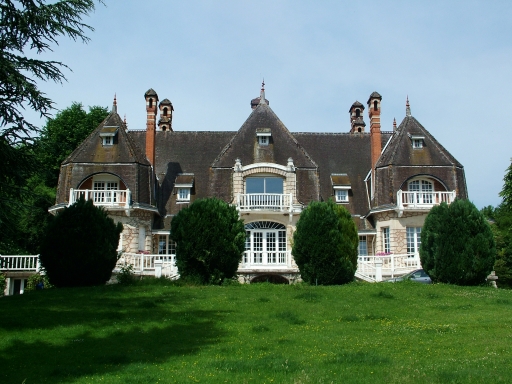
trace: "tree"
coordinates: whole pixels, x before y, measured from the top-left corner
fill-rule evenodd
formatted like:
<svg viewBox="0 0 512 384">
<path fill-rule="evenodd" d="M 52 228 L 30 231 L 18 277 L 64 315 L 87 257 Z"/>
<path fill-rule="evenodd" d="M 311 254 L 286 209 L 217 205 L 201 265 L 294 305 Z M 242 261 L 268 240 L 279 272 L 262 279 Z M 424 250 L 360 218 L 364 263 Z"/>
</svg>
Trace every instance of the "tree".
<svg viewBox="0 0 512 384">
<path fill-rule="evenodd" d="M 53 107 L 52 101 L 38 88 L 37 81 L 49 81 L 62 82 L 66 78 L 60 69 L 67 68 L 62 62 L 40 60 L 32 56 L 51 51 L 51 44 L 58 44 L 58 37 L 68 37 L 74 40 L 89 41 L 84 32 L 93 28 L 81 22 L 81 18 L 95 9 L 94 0 L 68 0 L 54 1 L 47 5 L 45 0 L 3 0 L 0 4 L 0 251 L 15 251 L 20 248 L 15 239 L 17 233 L 16 229 L 21 208 L 27 204 L 26 199 L 30 194 L 24 186 L 27 174 L 33 171 L 35 162 L 31 155 L 30 144 L 39 128 L 25 119 L 24 110 L 28 108 L 39 113 L 41 117 L 49 117 Z"/>
<path fill-rule="evenodd" d="M 350 214 L 344 207 L 337 205 L 331 201 L 326 202 L 312 202 L 301 214 L 294 234 L 292 254 L 300 270 L 302 279 L 312 284 L 330 285 L 347 283 L 353 281 L 355 272 L 357 268 L 358 244 L 358 236 L 357 229 Z"/>
<path fill-rule="evenodd" d="M 40 260 L 48 275 L 50 283 L 58 287 L 86 286 L 99 285 L 106 283 L 110 278 L 118 258 L 117 249 L 119 238 L 123 228 L 121 223 L 116 224 L 101 207 L 94 206 L 91 200 L 86 201 L 82 198 L 69 207 L 65 208 L 49 223 L 41 245 Z"/>
<path fill-rule="evenodd" d="M 38 130 L 36 126 L 24 119 L 23 110 L 27 107 L 48 118 L 53 107 L 53 102 L 38 88 L 37 81 L 49 81 L 61 82 L 66 79 L 60 68 L 67 68 L 63 63 L 55 61 L 46 61 L 28 57 L 28 53 L 40 54 L 51 50 L 51 44 L 58 44 L 58 38 L 63 36 L 86 43 L 89 39 L 85 34 L 85 30 L 94 30 L 80 20 L 95 8 L 94 0 L 63 0 L 46 4 L 46 0 L 4 0 L 0 5 L 0 69 L 0 138 L 6 139 L 9 144 L 22 142 L 31 137 L 31 133 Z"/>
<path fill-rule="evenodd" d="M 199 280 L 202 284 L 219 284 L 235 275 L 244 250 L 245 238 L 244 224 L 240 219 L 236 208 L 219 199 L 213 198 L 208 198 L 195 201 L 187 208 L 181 209 L 171 222 L 171 237 L 176 243 L 176 262 L 180 275 L 185 278 L 191 278 Z"/>
<path fill-rule="evenodd" d="M 491 228 L 494 234 L 496 245 L 496 261 L 494 267 L 495 272 L 498 277 L 497 284 L 499 288 L 512 288 L 512 163 L 506 171 L 503 188 L 499 195 L 504 199 L 498 207 L 494 208 L 490 206 L 483 208 L 482 212 L 488 219 L 491 223 Z"/>
<path fill-rule="evenodd" d="M 422 242 L 420 248 L 420 257 L 422 265 L 433 281 L 461 285 L 478 285 L 485 282 L 494 265 L 496 253 L 495 241 L 489 224 L 482 213 L 469 200 L 458 199 L 449 205 L 444 203 L 431 209 L 425 221 L 422 231 Z"/>
</svg>

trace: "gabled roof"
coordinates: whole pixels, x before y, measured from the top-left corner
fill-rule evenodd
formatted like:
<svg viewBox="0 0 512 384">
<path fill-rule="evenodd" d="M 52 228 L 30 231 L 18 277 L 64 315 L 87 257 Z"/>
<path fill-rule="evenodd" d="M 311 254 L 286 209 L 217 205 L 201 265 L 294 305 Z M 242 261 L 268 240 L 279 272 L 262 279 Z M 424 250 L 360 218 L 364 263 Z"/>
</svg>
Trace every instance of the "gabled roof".
<svg viewBox="0 0 512 384">
<path fill-rule="evenodd" d="M 73 163 L 138 163 L 146 165 L 150 165 L 143 152 L 126 132 L 126 125 L 114 109 L 97 128 L 67 157 L 62 164 Z M 102 145 L 101 135 L 105 136 L 105 132 L 111 135 L 115 132 L 114 145 L 106 146 Z"/>
<path fill-rule="evenodd" d="M 237 158 L 240 159 L 243 165 L 266 162 L 279 164 L 283 165 L 287 164 L 288 158 L 292 157 L 295 167 L 303 168 L 317 168 L 317 164 L 313 161 L 306 151 L 293 136 L 272 110 L 267 103 L 259 103 L 242 126 L 213 162 L 212 167 L 218 167 L 222 168 L 233 167 Z M 266 128 L 266 131 L 270 130 L 271 135 L 271 139 L 268 146 L 258 146 L 257 132 L 261 132 L 261 128 Z"/>
<path fill-rule="evenodd" d="M 376 168 L 385 167 L 390 165 L 413 166 L 430 166 L 434 165 L 439 166 L 452 166 L 463 167 L 413 116 L 406 116 L 399 126 L 376 164 Z M 413 148 L 411 140 L 413 136 L 423 137 L 423 148 L 417 149 Z"/>
</svg>

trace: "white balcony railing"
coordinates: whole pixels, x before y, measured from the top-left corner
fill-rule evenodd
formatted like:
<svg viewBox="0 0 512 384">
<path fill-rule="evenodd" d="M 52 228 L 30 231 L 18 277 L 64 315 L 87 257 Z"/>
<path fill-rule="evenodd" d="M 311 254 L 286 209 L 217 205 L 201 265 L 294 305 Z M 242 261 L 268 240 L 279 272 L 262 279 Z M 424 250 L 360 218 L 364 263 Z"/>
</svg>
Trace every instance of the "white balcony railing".
<svg viewBox="0 0 512 384">
<path fill-rule="evenodd" d="M 290 268 L 292 267 L 291 252 L 289 251 L 269 251 L 265 252 L 251 251 L 245 251 L 243 256 L 242 261 L 239 266 L 240 269 L 275 269 Z"/>
<path fill-rule="evenodd" d="M 292 211 L 292 194 L 278 194 L 260 193 L 258 194 L 238 194 L 237 199 L 237 207 L 242 211 L 256 210 L 279 211 Z"/>
<path fill-rule="evenodd" d="M 178 270 L 175 263 L 175 254 L 150 254 L 128 253 L 123 253 L 117 263 L 115 268 L 118 272 L 122 266 L 132 265 L 134 273 L 141 275 L 149 275 L 154 276 L 156 268 L 155 262 L 157 262 L 158 267 L 161 267 L 162 276 L 171 277 L 178 277 Z"/>
<path fill-rule="evenodd" d="M 115 208 L 126 209 L 130 207 L 131 197 L 131 192 L 129 189 L 123 190 L 88 190 L 70 189 L 69 205 L 75 203 L 82 195 L 85 200 L 93 200 L 94 205 Z"/>
<path fill-rule="evenodd" d="M 0 271 L 31 271 L 36 272 L 40 270 L 39 255 L 0 255 Z"/>
<path fill-rule="evenodd" d="M 444 202 L 448 204 L 452 203 L 456 197 L 456 191 L 446 192 L 415 192 L 398 190 L 397 194 L 397 206 L 399 210 L 405 210 L 409 209 L 414 210 L 420 210 L 424 209 L 427 210 L 431 208 Z"/>
<path fill-rule="evenodd" d="M 418 252 L 409 254 L 394 254 L 379 256 L 358 256 L 357 273 L 364 276 L 367 276 L 377 281 L 388 278 L 392 278 L 403 275 L 416 269 L 421 269 L 421 264 Z"/>
</svg>

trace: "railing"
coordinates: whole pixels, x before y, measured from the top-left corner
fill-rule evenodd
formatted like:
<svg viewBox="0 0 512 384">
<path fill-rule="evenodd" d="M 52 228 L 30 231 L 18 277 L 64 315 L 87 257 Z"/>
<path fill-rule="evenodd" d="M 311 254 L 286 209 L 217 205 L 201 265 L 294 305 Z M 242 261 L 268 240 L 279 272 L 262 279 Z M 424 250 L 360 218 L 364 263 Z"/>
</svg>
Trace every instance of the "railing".
<svg viewBox="0 0 512 384">
<path fill-rule="evenodd" d="M 34 272 L 39 271 L 40 268 L 39 255 L 0 255 L 0 271 L 32 271 Z"/>
<path fill-rule="evenodd" d="M 237 199 L 237 206 L 241 211 L 256 210 L 281 211 L 292 211 L 292 194 L 272 194 L 262 193 L 260 194 L 238 194 Z"/>
<path fill-rule="evenodd" d="M 115 270 L 119 271 L 120 268 L 127 265 L 132 265 L 135 273 L 143 275 L 154 275 L 156 270 L 155 261 L 160 262 L 158 267 L 162 268 L 161 272 L 163 276 L 170 277 L 178 277 L 178 270 L 175 263 L 175 255 L 167 254 L 164 255 L 156 254 L 123 253 L 117 263 Z"/>
<path fill-rule="evenodd" d="M 242 261 L 239 267 L 241 269 L 254 268 L 258 268 L 269 269 L 276 268 L 291 267 L 291 255 L 290 251 L 269 251 L 265 252 L 249 251 L 245 251 L 243 255 Z"/>
<path fill-rule="evenodd" d="M 129 189 L 123 190 L 82 190 L 70 188 L 70 192 L 69 203 L 70 205 L 74 203 L 83 196 L 85 200 L 92 200 L 95 205 L 99 206 L 112 207 L 116 207 L 126 209 L 130 207 L 131 197 L 131 192 Z"/>
<path fill-rule="evenodd" d="M 358 256 L 358 261 L 357 272 L 362 275 L 368 276 L 378 281 L 387 278 L 392 278 L 403 275 L 416 269 L 422 268 L 418 252 L 409 254 L 401 254 L 393 255 L 395 254 L 380 256 Z"/>
<path fill-rule="evenodd" d="M 455 199 L 456 195 L 456 191 L 446 192 L 415 192 L 398 190 L 397 195 L 397 205 L 400 210 L 409 209 L 429 209 L 444 202 L 448 204 L 452 203 Z"/>
</svg>

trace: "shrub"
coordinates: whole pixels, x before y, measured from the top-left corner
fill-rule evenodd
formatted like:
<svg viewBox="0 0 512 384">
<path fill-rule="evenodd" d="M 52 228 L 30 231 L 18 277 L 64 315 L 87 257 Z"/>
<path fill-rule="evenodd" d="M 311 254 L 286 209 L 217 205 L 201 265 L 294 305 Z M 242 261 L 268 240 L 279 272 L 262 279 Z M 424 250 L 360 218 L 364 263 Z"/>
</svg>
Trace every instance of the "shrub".
<svg viewBox="0 0 512 384">
<path fill-rule="evenodd" d="M 119 284 L 126 285 L 130 285 L 134 283 L 135 281 L 135 277 L 133 271 L 133 265 L 129 264 L 120 268 L 119 272 L 116 277 Z"/>
<path fill-rule="evenodd" d="M 105 284 L 110 278 L 118 258 L 117 249 L 120 234 L 123 228 L 122 223 L 115 224 L 102 208 L 94 206 L 92 201 L 86 201 L 82 198 L 72 205 L 59 212 L 56 217 L 51 220 L 46 230 L 41 247 L 40 261 L 47 273 L 50 283 L 58 287 L 89 286 Z"/>
<path fill-rule="evenodd" d="M 54 287 L 53 286 L 49 281 L 48 277 L 46 274 L 36 273 L 28 278 L 27 285 L 25 288 L 26 291 L 30 291 L 38 289 L 37 288 L 38 284 L 42 284 L 42 288 L 46 289 Z"/>
<path fill-rule="evenodd" d="M 449 205 L 445 203 L 432 208 L 426 219 L 421 233 L 422 241 L 420 248 L 420 257 L 422 265 L 433 281 L 461 285 L 478 285 L 484 283 L 488 274 L 492 271 L 495 259 L 496 249 L 494 238 L 490 227 L 483 215 L 469 200 L 458 199 Z"/>
<path fill-rule="evenodd" d="M 244 250 L 245 236 L 244 224 L 240 219 L 238 213 L 234 207 L 221 200 L 213 198 L 196 200 L 187 208 L 182 209 L 173 219 L 171 223 L 171 237 L 176 243 L 176 262 L 180 275 L 186 279 L 196 279 L 204 284 L 221 284 L 223 280 L 231 278 L 235 275 Z"/>
<path fill-rule="evenodd" d="M 325 285 L 342 284 L 353 281 L 355 272 L 357 268 L 358 242 L 358 232 L 350 214 L 345 208 L 331 201 L 327 202 L 313 202 L 301 213 L 293 239 L 293 245 L 292 252 L 295 260 L 300 270 L 302 279 L 311 284 L 320 284 Z"/>
<path fill-rule="evenodd" d="M 6 286 L 6 279 L 5 274 L 1 273 L 0 274 L 0 297 L 4 295 L 5 290 Z"/>
</svg>

